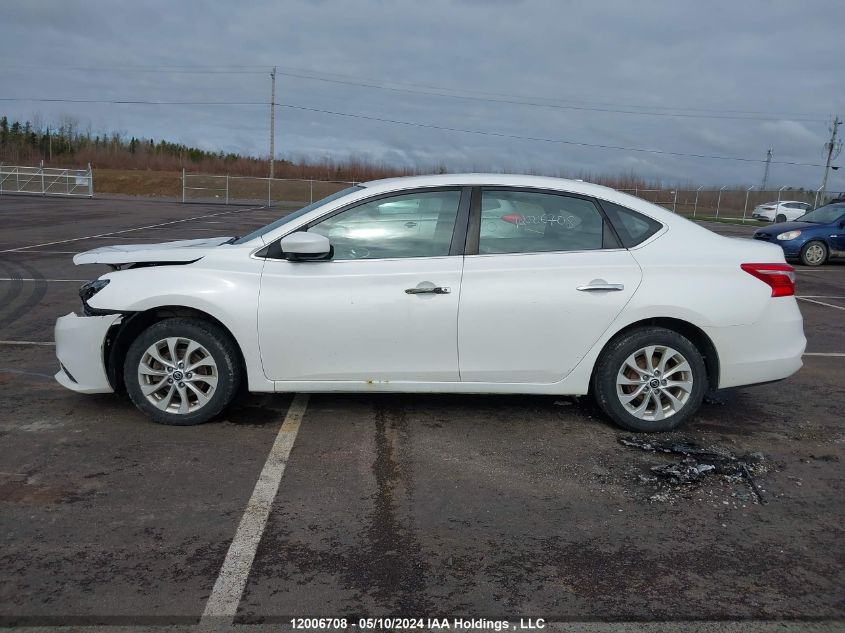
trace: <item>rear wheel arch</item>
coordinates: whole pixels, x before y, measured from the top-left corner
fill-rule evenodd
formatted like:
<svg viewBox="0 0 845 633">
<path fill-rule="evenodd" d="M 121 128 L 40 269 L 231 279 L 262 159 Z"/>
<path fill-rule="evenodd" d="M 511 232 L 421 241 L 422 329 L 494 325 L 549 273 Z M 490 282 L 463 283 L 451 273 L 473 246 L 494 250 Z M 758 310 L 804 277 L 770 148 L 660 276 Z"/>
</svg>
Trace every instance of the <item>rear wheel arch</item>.
<svg viewBox="0 0 845 633">
<path fill-rule="evenodd" d="M 212 315 L 199 309 L 176 305 L 168 305 L 148 309 L 144 311 L 131 313 L 120 323 L 114 326 L 107 336 L 105 355 L 107 374 L 110 383 L 116 392 L 121 392 L 125 391 L 123 372 L 124 361 L 129 348 L 138 335 L 152 325 L 160 321 L 170 318 L 190 318 L 209 322 L 221 329 L 228 335 L 237 351 L 240 368 L 246 377 L 246 365 L 243 352 L 238 341 L 227 326 Z"/>
<path fill-rule="evenodd" d="M 598 362 L 616 340 L 634 330 L 645 327 L 659 327 L 676 332 L 687 338 L 700 352 L 704 360 L 709 385 L 713 388 L 718 387 L 720 368 L 718 353 L 710 337 L 699 327 L 687 321 L 670 317 L 652 317 L 629 324 L 615 333 L 605 344 L 597 357 L 592 369 L 590 381 L 590 389 L 592 387 Z"/>
</svg>

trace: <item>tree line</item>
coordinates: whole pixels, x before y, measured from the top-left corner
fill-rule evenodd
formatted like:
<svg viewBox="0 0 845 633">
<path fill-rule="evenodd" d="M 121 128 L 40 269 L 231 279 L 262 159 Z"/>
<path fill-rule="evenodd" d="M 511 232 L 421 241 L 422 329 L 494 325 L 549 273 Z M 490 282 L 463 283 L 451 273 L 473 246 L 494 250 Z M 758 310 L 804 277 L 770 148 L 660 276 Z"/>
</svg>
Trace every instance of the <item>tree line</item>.
<svg viewBox="0 0 845 633">
<path fill-rule="evenodd" d="M 264 177 L 270 172 L 268 159 L 232 153 L 210 151 L 167 140 L 132 136 L 120 131 L 95 132 L 90 126 L 84 127 L 74 117 L 62 116 L 55 124 L 48 124 L 38 117 L 25 121 L 12 120 L 4 114 L 0 119 L 0 163 L 35 166 L 43 161 L 45 166 L 68 168 L 83 168 L 89 163 L 96 169 L 121 169 L 171 171 L 187 170 L 196 172 Z M 273 169 L 277 178 L 310 178 L 326 180 L 364 180 L 405 175 L 416 171 L 356 159 L 344 160 L 321 159 L 296 161 L 277 160 Z"/>
<path fill-rule="evenodd" d="M 0 119 L 0 163 L 16 165 L 37 166 L 42 160 L 47 167 L 83 168 L 90 163 L 94 169 L 149 170 L 172 172 L 186 170 L 200 173 L 263 177 L 269 174 L 269 163 L 267 159 L 233 153 L 215 152 L 161 139 L 131 136 L 121 131 L 94 131 L 90 125 L 83 127 L 75 117 L 65 115 L 53 124 L 46 123 L 39 115 L 28 121 L 11 120 L 5 114 Z M 372 179 L 431 173 L 446 173 L 446 168 L 441 165 L 422 166 L 410 168 L 353 158 L 344 160 L 303 158 L 299 160 L 276 160 L 274 168 L 275 177 L 364 182 Z M 545 175 L 582 179 L 619 188 L 661 189 L 661 183 L 642 179 L 632 172 L 624 174 L 567 173 L 544 170 Z"/>
</svg>

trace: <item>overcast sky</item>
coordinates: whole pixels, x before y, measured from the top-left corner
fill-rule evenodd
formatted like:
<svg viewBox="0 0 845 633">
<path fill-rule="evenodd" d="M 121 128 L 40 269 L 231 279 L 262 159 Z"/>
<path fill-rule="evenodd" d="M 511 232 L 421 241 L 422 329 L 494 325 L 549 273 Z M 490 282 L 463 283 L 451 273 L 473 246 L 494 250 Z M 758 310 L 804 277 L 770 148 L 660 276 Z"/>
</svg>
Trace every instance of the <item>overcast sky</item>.
<svg viewBox="0 0 845 633">
<path fill-rule="evenodd" d="M 34 98 L 112 100 L 269 102 L 269 68 L 278 64 L 277 103 L 347 114 L 504 135 L 496 136 L 411 126 L 283 107 L 277 109 L 276 155 L 287 157 L 355 157 L 425 168 L 441 164 L 452 170 L 535 171 L 567 175 L 629 172 L 666 182 L 760 185 L 763 163 L 695 158 L 513 138 L 527 137 L 715 156 L 762 159 L 770 146 L 777 161 L 821 163 L 831 115 L 845 116 L 845 76 L 842 47 L 845 6 L 842 0 L 716 1 L 416 0 L 202 2 L 87 0 L 6 0 L 0 8 L 0 98 Z M 0 101 L 0 110 L 13 118 L 54 120 L 67 113 L 97 131 L 117 129 L 130 135 L 167 139 L 205 148 L 268 155 L 268 107 L 259 105 L 129 105 Z M 821 183 L 822 167 L 773 165 L 770 183 L 817 188 Z M 845 190 L 845 171 L 832 172 L 829 189 Z M 142 72 L 177 68 L 184 72 Z M 238 74 L 211 72 L 236 68 Z"/>
</svg>

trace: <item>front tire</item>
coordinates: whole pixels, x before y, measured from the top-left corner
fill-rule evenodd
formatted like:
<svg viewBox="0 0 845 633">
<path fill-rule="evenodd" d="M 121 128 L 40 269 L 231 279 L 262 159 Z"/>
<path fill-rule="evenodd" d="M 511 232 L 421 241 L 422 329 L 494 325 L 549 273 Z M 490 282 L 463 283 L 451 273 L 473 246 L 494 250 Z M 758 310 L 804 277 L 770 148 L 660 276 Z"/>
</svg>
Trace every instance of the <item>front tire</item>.
<svg viewBox="0 0 845 633">
<path fill-rule="evenodd" d="M 234 343 L 228 333 L 213 323 L 197 319 L 170 318 L 155 323 L 142 332 L 129 347 L 124 362 L 124 379 L 129 396 L 134 405 L 157 423 L 169 425 L 194 425 L 206 422 L 220 413 L 233 399 L 240 381 L 239 357 Z"/>
<path fill-rule="evenodd" d="M 703 357 L 694 344 L 678 332 L 658 327 L 643 327 L 626 332 L 610 342 L 599 359 L 593 374 L 593 391 L 599 407 L 618 425 L 629 430 L 641 432 L 661 432 L 675 429 L 697 411 L 708 388 L 708 380 Z"/>
<path fill-rule="evenodd" d="M 778 223 L 782 223 L 787 221 L 786 215 L 780 214 L 776 216 L 775 222 Z"/>
<path fill-rule="evenodd" d="M 803 265 L 808 266 L 821 266 L 827 260 L 828 254 L 826 245 L 822 242 L 817 240 L 813 240 L 804 245 L 800 252 L 800 260 Z"/>
</svg>

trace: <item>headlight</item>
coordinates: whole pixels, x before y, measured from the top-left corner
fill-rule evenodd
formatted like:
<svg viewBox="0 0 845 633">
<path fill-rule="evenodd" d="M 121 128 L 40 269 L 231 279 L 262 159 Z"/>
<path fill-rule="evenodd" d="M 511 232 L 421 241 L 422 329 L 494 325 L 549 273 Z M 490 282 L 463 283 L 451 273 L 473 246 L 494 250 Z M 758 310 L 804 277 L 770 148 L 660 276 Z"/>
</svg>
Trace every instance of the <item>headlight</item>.
<svg viewBox="0 0 845 633">
<path fill-rule="evenodd" d="M 801 230 L 794 230 L 779 234 L 776 239 L 781 241 L 785 241 L 794 239 L 801 235 Z"/>
<path fill-rule="evenodd" d="M 79 295 L 83 302 L 86 302 L 99 292 L 101 290 L 109 284 L 110 280 L 108 279 L 98 279 L 86 283 L 81 286 L 79 290 Z"/>
</svg>

